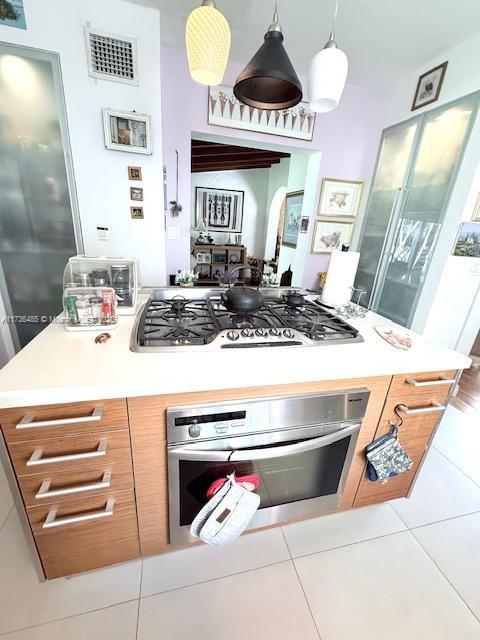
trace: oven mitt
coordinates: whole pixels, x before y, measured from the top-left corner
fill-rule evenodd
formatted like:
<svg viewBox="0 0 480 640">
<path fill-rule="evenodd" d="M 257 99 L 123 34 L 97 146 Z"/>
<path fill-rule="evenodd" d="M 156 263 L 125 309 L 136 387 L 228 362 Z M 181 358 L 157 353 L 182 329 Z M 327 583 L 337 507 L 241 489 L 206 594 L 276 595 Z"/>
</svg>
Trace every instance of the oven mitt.
<svg viewBox="0 0 480 640">
<path fill-rule="evenodd" d="M 372 442 L 367 446 L 365 450 L 367 454 L 372 451 L 377 447 L 383 444 L 396 436 L 397 429 L 393 428 L 389 433 L 385 434 Z M 372 463 L 368 461 L 367 464 L 367 476 L 370 481 L 374 482 L 378 480 L 378 476 Z M 389 477 L 393 477 L 398 475 L 397 472 L 392 470 L 389 475 Z"/>
<path fill-rule="evenodd" d="M 373 467 L 378 477 L 378 480 L 383 484 L 387 483 L 392 473 L 399 474 L 407 471 L 411 469 L 414 464 L 400 444 L 396 436 L 396 432 L 386 435 L 390 436 L 366 454 L 369 462 Z"/>
<path fill-rule="evenodd" d="M 213 545 L 223 545 L 231 542 L 238 538 L 249 525 L 260 504 L 260 496 L 249 491 L 237 483 L 233 475 L 228 477 L 228 481 L 220 488 L 214 496 L 202 509 L 192 523 L 190 532 L 193 536 L 198 537 L 205 543 Z"/>
</svg>

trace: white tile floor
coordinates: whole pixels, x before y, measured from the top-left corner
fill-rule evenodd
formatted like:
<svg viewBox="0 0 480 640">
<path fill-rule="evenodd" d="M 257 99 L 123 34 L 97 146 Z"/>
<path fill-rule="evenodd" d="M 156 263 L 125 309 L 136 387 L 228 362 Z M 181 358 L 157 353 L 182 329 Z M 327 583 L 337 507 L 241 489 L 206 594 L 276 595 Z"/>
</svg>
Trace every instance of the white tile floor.
<svg viewBox="0 0 480 640">
<path fill-rule="evenodd" d="M 246 536 L 231 546 L 218 549 L 204 546 L 44 584 L 37 581 L 4 478 L 0 475 L 0 640 L 190 640 L 245 640 L 360 640 L 386 636 L 390 640 L 480 640 L 480 424 L 450 407 L 447 411 L 412 498 L 343 513 Z"/>
</svg>

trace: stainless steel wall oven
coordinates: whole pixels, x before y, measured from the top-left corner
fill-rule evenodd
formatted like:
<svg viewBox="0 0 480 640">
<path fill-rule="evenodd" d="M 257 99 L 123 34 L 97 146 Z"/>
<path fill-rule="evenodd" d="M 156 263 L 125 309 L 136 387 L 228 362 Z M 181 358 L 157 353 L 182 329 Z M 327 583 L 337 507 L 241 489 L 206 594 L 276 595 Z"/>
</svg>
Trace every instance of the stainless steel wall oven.
<svg viewBox="0 0 480 640">
<path fill-rule="evenodd" d="M 192 540 L 189 530 L 192 521 L 200 509 L 208 500 L 206 493 L 212 482 L 234 471 L 237 476 L 256 474 L 260 477 L 259 493 L 261 497 L 260 507 L 250 526 L 254 528 L 303 516 L 335 509 L 339 504 L 368 402 L 370 392 L 364 388 L 316 394 L 297 395 L 194 406 L 172 407 L 167 410 L 168 465 L 169 473 L 169 510 L 170 540 L 172 545 L 185 544 Z"/>
</svg>

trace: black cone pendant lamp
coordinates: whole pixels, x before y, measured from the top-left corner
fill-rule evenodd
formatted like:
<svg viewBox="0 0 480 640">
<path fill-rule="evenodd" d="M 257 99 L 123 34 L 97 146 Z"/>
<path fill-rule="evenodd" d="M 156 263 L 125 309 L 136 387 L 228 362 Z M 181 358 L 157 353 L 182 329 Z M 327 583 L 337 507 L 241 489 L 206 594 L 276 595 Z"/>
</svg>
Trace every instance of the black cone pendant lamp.
<svg viewBox="0 0 480 640">
<path fill-rule="evenodd" d="M 277 110 L 290 108 L 298 104 L 302 98 L 302 85 L 284 48 L 282 30 L 278 20 L 277 2 L 276 1 L 273 21 L 265 35 L 265 41 L 249 63 L 237 78 L 234 88 L 234 93 L 238 100 L 252 107 L 267 110 Z"/>
</svg>

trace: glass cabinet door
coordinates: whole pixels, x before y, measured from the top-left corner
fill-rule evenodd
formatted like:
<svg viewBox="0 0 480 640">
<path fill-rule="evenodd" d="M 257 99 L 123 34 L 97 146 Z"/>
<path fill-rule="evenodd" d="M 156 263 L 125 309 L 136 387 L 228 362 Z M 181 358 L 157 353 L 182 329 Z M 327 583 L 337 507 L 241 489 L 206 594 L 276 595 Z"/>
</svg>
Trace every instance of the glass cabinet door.
<svg viewBox="0 0 480 640">
<path fill-rule="evenodd" d="M 364 301 L 368 303 L 371 299 L 377 277 L 378 268 L 387 243 L 392 215 L 394 211 L 398 206 L 401 195 L 401 188 L 404 183 L 412 154 L 418 126 L 418 118 L 385 130 L 382 137 L 375 176 L 369 198 L 360 249 L 360 259 L 355 286 L 367 290 Z"/>
<path fill-rule="evenodd" d="M 370 308 L 404 326 L 410 327 L 415 313 L 417 301 L 428 270 L 466 141 L 473 114 L 477 109 L 478 95 L 464 99 L 446 107 L 429 112 L 422 117 L 422 125 L 411 168 L 408 174 L 405 192 L 392 219 L 393 236 L 384 257 L 385 268 L 379 270 L 376 289 Z"/>
</svg>

